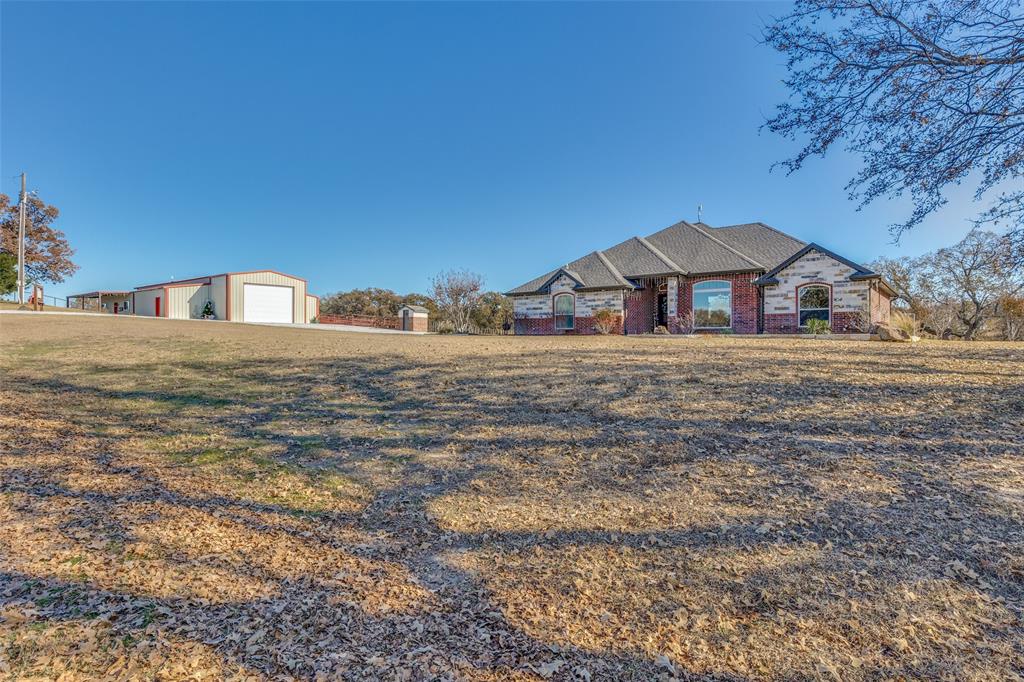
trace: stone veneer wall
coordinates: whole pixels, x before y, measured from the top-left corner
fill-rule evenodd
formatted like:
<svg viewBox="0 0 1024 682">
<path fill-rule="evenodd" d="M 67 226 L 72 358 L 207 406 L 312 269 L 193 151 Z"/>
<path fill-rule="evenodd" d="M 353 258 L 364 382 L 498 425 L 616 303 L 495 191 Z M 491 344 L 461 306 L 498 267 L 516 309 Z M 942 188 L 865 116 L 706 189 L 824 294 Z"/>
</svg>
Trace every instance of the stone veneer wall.
<svg viewBox="0 0 1024 682">
<path fill-rule="evenodd" d="M 848 278 L 856 272 L 853 268 L 817 250 L 811 250 L 801 258 L 778 273 L 775 277 L 780 284 L 765 287 L 764 333 L 800 333 L 799 324 L 797 290 L 802 285 L 818 283 L 831 285 L 832 309 L 832 327 L 834 332 L 848 332 L 859 331 L 861 311 L 867 312 L 869 307 L 869 281 L 852 281 Z"/>
<path fill-rule="evenodd" d="M 583 334 L 594 333 L 593 316 L 597 310 L 608 309 L 620 316 L 620 321 L 614 333 L 621 333 L 621 318 L 623 311 L 623 295 L 621 290 L 606 290 L 578 292 L 574 290 L 575 282 L 564 274 L 552 283 L 547 294 L 513 297 L 513 305 L 516 334 Z M 560 293 L 569 293 L 575 295 L 575 328 L 571 330 L 558 330 L 554 329 L 553 308 L 553 297 Z"/>
</svg>

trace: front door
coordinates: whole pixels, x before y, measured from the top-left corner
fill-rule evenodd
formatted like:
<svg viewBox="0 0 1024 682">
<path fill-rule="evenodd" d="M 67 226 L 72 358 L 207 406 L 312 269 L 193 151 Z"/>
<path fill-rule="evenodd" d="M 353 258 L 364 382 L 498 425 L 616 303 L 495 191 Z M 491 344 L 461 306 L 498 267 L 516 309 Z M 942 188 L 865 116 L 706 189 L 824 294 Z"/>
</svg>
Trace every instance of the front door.
<svg viewBox="0 0 1024 682">
<path fill-rule="evenodd" d="M 405 331 L 411 331 L 412 327 L 410 317 L 410 310 L 403 310 L 402 329 Z"/>
<path fill-rule="evenodd" d="M 663 326 L 667 327 L 668 320 L 667 319 L 667 293 L 658 293 L 657 319 L 656 322 L 657 326 Z"/>
<path fill-rule="evenodd" d="M 155 297 L 155 317 L 161 317 L 161 297 Z"/>
</svg>

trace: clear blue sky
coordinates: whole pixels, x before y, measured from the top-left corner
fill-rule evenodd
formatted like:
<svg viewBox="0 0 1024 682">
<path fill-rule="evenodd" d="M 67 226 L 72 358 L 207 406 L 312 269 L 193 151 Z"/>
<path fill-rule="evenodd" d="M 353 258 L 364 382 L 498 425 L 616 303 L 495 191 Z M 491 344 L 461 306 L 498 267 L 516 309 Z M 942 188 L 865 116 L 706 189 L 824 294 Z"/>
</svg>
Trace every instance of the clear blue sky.
<svg viewBox="0 0 1024 682">
<path fill-rule="evenodd" d="M 16 194 L 18 171 L 28 171 L 31 188 L 62 210 L 60 224 L 77 250 L 80 274 L 46 293 L 63 294 L 234 270 L 270 268 L 305 276 L 315 294 L 368 286 L 426 292 L 433 273 L 462 266 L 484 274 L 489 288 L 504 290 L 590 251 L 695 216 L 698 201 L 713 226 L 760 220 L 864 262 L 882 254 L 917 254 L 957 240 L 977 207 L 964 187 L 951 205 L 894 248 L 885 227 L 907 214 L 903 202 L 877 203 L 858 213 L 842 188 L 857 166 L 854 158 L 835 154 L 790 177 L 768 168 L 796 146 L 758 128 L 784 96 L 782 59 L 756 41 L 760 24 L 786 5 L 761 3 L 629 4 L 41 3 L 2 2 L 1 191 Z"/>
</svg>

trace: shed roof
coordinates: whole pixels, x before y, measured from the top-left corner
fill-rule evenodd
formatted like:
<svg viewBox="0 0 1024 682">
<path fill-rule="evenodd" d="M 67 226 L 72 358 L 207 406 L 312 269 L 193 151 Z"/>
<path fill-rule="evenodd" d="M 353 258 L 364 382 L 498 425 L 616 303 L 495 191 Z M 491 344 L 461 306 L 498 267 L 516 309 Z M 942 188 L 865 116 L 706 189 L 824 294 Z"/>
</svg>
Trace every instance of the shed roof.
<svg viewBox="0 0 1024 682">
<path fill-rule="evenodd" d="M 97 290 L 99 291 L 88 292 L 68 295 L 67 298 L 86 298 L 97 297 L 101 295 L 129 295 L 134 292 L 130 290 Z"/>
</svg>

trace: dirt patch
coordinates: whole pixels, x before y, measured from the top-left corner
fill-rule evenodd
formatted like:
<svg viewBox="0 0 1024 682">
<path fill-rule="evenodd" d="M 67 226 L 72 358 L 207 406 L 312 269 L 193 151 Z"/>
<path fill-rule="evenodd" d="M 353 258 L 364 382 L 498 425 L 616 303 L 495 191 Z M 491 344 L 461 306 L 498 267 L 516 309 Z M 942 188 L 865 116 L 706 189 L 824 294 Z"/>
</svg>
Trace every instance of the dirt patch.
<svg viewBox="0 0 1024 682">
<path fill-rule="evenodd" d="M 1 321 L 3 386 L 0 395 L 0 674 L 9 678 L 467 679 L 550 679 L 1005 679 L 1024 672 L 1024 346 L 925 342 L 909 347 L 861 342 L 733 338 L 660 339 L 376 336 L 236 325 L 72 317 L 5 316 Z"/>
</svg>

